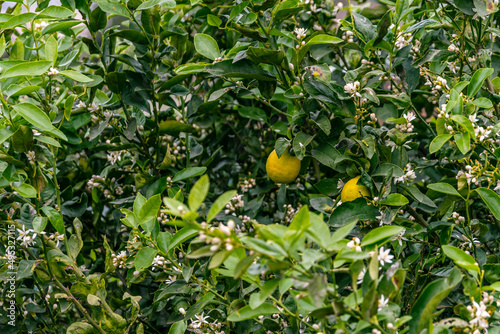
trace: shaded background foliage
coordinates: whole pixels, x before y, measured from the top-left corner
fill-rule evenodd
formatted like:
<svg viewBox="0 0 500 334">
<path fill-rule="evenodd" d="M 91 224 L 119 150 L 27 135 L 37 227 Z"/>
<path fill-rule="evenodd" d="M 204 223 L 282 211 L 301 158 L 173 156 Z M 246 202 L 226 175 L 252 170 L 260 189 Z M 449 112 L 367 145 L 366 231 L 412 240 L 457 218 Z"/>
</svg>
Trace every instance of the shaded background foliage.
<svg viewBox="0 0 500 334">
<path fill-rule="evenodd" d="M 186 331 L 201 333 L 315 333 L 472 332 L 497 333 L 499 280 L 498 235 L 500 212 L 498 157 L 499 58 L 498 54 L 497 3 L 490 1 L 380 1 L 345 4 L 294 0 L 215 1 L 131 0 L 127 2 L 70 0 L 56 6 L 47 1 L 16 3 L 0 13 L 0 52 L 6 56 L 1 60 L 0 180 L 2 279 L 7 279 L 10 261 L 16 263 L 17 328 L 2 322 L 7 332 L 74 333 L 182 333 Z M 265 162 L 273 148 L 281 155 L 288 148 L 303 162 L 299 178 L 287 185 L 276 185 L 266 177 Z M 341 204 L 339 195 L 344 183 L 357 175 L 373 196 Z M 15 261 L 8 247 L 8 226 L 16 225 Z M 9 283 L 2 294 L 8 300 Z"/>
</svg>

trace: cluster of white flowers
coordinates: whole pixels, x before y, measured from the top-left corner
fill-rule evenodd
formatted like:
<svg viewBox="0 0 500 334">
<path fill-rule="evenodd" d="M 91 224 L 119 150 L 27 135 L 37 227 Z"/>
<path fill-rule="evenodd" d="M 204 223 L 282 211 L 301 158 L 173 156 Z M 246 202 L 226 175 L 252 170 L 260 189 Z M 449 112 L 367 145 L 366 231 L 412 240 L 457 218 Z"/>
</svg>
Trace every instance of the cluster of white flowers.
<svg viewBox="0 0 500 334">
<path fill-rule="evenodd" d="M 410 44 L 413 37 L 411 33 L 407 33 L 399 35 L 395 43 L 395 46 L 399 49 L 409 45 Z"/>
<path fill-rule="evenodd" d="M 447 105 L 448 104 L 442 104 L 440 109 L 439 107 L 438 110 L 438 118 L 442 118 L 447 119 L 450 117 L 448 112 L 446 111 Z"/>
<path fill-rule="evenodd" d="M 37 31 L 41 31 L 49 25 L 50 24 L 46 21 L 43 20 L 38 23 L 35 23 L 34 25 L 34 29 Z"/>
<path fill-rule="evenodd" d="M 448 51 L 453 52 L 459 52 L 460 48 L 455 45 L 456 44 L 451 43 L 448 47 Z"/>
<path fill-rule="evenodd" d="M 346 93 L 351 95 L 351 97 L 352 97 L 356 96 L 361 97 L 361 94 L 359 93 L 360 87 L 360 83 L 359 81 L 355 81 L 355 82 L 348 83 L 344 86 L 344 90 Z"/>
<path fill-rule="evenodd" d="M 421 44 L 421 42 L 419 40 L 415 39 L 413 43 L 412 50 L 416 54 L 420 52 Z"/>
<path fill-rule="evenodd" d="M 64 241 L 64 234 L 60 234 L 59 232 L 55 232 L 55 233 L 50 235 L 49 238 L 50 239 L 54 240 L 56 242 L 56 246 L 59 247 L 59 243 L 62 241 Z"/>
<path fill-rule="evenodd" d="M 342 39 L 348 42 L 349 43 L 353 43 L 354 41 L 354 35 L 352 31 L 347 31 L 342 35 Z"/>
<path fill-rule="evenodd" d="M 35 239 L 37 235 L 37 233 L 32 229 L 27 229 L 26 231 L 26 226 L 22 224 L 22 229 L 17 229 L 18 233 L 17 241 L 18 239 L 18 241 L 22 240 L 21 245 L 24 247 L 33 246 L 35 243 Z M 45 232 L 41 232 L 40 234 L 45 234 Z"/>
<path fill-rule="evenodd" d="M 185 155 L 186 150 L 186 146 L 182 145 L 179 141 L 179 143 L 174 143 L 172 147 L 172 152 L 176 157 L 178 159 L 182 159 L 186 157 L 186 153 Z"/>
<path fill-rule="evenodd" d="M 103 184 L 105 180 L 104 178 L 98 175 L 92 175 L 91 179 L 87 182 L 87 185 L 90 189 L 95 188 L 103 189 L 104 188 Z"/>
<path fill-rule="evenodd" d="M 347 246 L 348 248 L 357 252 L 361 252 L 362 250 L 360 243 L 361 243 L 359 238 L 355 237 L 353 237 L 352 240 L 347 243 Z"/>
<path fill-rule="evenodd" d="M 437 96 L 442 92 L 450 89 L 447 83 L 446 79 L 440 76 L 437 76 L 435 80 L 432 80 L 428 71 L 429 70 L 421 66 L 420 72 L 421 76 L 425 77 L 426 79 L 425 85 L 430 86 L 431 88 L 431 93 L 436 96 Z"/>
<path fill-rule="evenodd" d="M 455 212 L 453 212 L 451 217 L 450 219 L 454 220 L 455 225 L 456 224 L 459 224 L 465 222 L 465 217 L 461 216 L 460 215 L 459 213 Z"/>
<path fill-rule="evenodd" d="M 112 151 L 108 152 L 107 157 L 108 162 L 113 165 L 116 164 L 117 161 L 121 161 L 122 160 L 122 156 L 128 152 L 125 150 L 120 150 L 118 151 Z"/>
<path fill-rule="evenodd" d="M 403 114 L 404 119 L 405 117 L 406 123 L 402 124 L 396 124 L 396 128 L 402 132 L 407 132 L 409 133 L 413 131 L 414 127 L 411 122 L 415 119 L 416 119 L 416 115 L 415 112 L 411 111 L 410 111 L 407 113 Z"/>
<path fill-rule="evenodd" d="M 34 165 L 35 163 L 36 157 L 36 153 L 33 151 L 28 151 L 26 154 L 28 160 L 30 164 Z"/>
<path fill-rule="evenodd" d="M 211 227 L 207 230 L 207 226 L 206 222 L 201 223 L 201 227 L 205 230 L 199 231 L 199 239 L 207 244 L 213 244 L 210 248 L 211 251 L 214 252 L 218 250 L 224 241 L 224 247 L 227 251 L 231 251 L 234 247 L 232 238 L 226 238 L 231 236 L 232 232 L 235 228 L 235 222 L 232 220 L 228 220 L 227 226 L 222 223 L 219 224 L 218 229 Z M 224 240 L 220 238 L 225 238 Z M 222 232 L 222 234 L 218 232 Z"/>
<path fill-rule="evenodd" d="M 398 182 L 402 182 L 404 183 L 412 180 L 416 178 L 416 175 L 410 163 L 409 163 L 406 165 L 404 170 L 405 174 L 400 177 L 397 177 L 394 179 L 394 183 L 397 184 Z"/>
<path fill-rule="evenodd" d="M 156 267 L 161 267 L 165 264 L 168 264 L 169 262 L 168 260 L 164 260 L 166 259 L 162 256 L 158 255 L 153 259 L 152 266 L 152 270 L 154 271 Z"/>
<path fill-rule="evenodd" d="M 467 306 L 467 309 L 471 315 L 472 319 L 468 322 L 474 331 L 473 334 L 481 334 L 480 330 L 484 330 L 486 334 L 489 326 L 488 320 L 491 316 L 490 311 L 487 310 L 488 304 L 492 304 L 494 300 L 493 296 L 487 294 L 487 292 L 483 292 L 483 298 L 478 304 L 472 297 L 472 306 L 470 305 Z M 497 308 L 500 304 L 497 300 Z"/>
<path fill-rule="evenodd" d="M 473 237 L 469 237 L 464 234 L 461 235 L 463 241 L 464 239 L 463 247 L 471 249 L 475 248 L 474 247 L 474 245 L 479 246 L 480 244 L 480 243 L 479 239 Z M 462 220 L 465 221 L 465 218 Z"/>
<path fill-rule="evenodd" d="M 300 40 L 306 37 L 307 29 L 301 28 L 296 28 L 294 29 L 294 33 L 296 36 L 297 40 Z"/>
<path fill-rule="evenodd" d="M 125 261 L 127 260 L 127 256 L 128 256 L 126 251 L 121 251 L 118 255 L 114 254 L 112 254 L 113 264 L 116 267 L 121 268 L 125 268 Z"/>
<path fill-rule="evenodd" d="M 220 62 L 223 60 L 223 57 L 218 57 L 214 59 L 213 64 Z"/>
<path fill-rule="evenodd" d="M 164 213 L 165 212 L 160 212 L 159 216 L 157 218 L 159 223 L 161 224 L 165 224 L 169 221 L 170 221 L 168 214 Z"/>
<path fill-rule="evenodd" d="M 50 66 L 49 72 L 46 74 L 50 76 L 59 74 L 59 70 L 55 69 L 57 68 L 51 67 Z"/>
<path fill-rule="evenodd" d="M 226 204 L 225 209 L 225 214 L 230 214 L 231 212 L 233 216 L 236 216 L 236 211 L 239 209 L 244 207 L 244 201 L 242 200 L 242 196 L 244 195 L 239 195 L 237 194 Z"/>
<path fill-rule="evenodd" d="M 488 139 L 491 133 L 491 128 L 493 127 L 488 126 L 486 129 L 480 126 L 476 126 L 475 128 L 474 126 L 475 135 L 479 142 L 482 142 Z"/>
<path fill-rule="evenodd" d="M 374 125 L 376 124 L 378 120 L 375 114 L 376 113 L 370 113 L 369 118 L 370 116 L 370 118 L 367 123 L 370 124 Z"/>
<path fill-rule="evenodd" d="M 213 334 L 225 334 L 225 331 L 220 329 L 223 327 L 222 323 L 216 320 L 212 322 L 208 322 L 209 316 L 204 316 L 204 312 L 200 315 L 195 315 L 194 318 L 188 320 L 192 321 L 189 325 L 191 331 L 196 334 L 204 334 L 208 333 Z M 185 310 L 182 308 L 178 311 L 184 315 L 186 314 Z"/>
<path fill-rule="evenodd" d="M 242 192 L 245 193 L 249 192 L 252 188 L 256 186 L 256 180 L 253 178 L 249 178 L 242 181 L 241 183 L 241 180 L 239 185 L 240 187 Z"/>
<path fill-rule="evenodd" d="M 285 210 L 285 214 L 282 221 L 284 223 L 290 223 L 292 222 L 294 217 L 298 211 L 299 211 L 302 206 L 301 204 L 296 208 L 295 208 L 290 204 L 286 205 L 287 204 L 283 205 L 283 207 Z"/>
<path fill-rule="evenodd" d="M 456 178 L 458 179 L 463 176 L 465 176 L 468 185 L 472 184 L 479 185 L 480 182 L 478 172 L 480 172 L 481 168 L 481 164 L 477 165 L 477 164 L 473 166 L 469 165 L 465 165 L 465 172 L 461 170 L 458 172 Z"/>
</svg>

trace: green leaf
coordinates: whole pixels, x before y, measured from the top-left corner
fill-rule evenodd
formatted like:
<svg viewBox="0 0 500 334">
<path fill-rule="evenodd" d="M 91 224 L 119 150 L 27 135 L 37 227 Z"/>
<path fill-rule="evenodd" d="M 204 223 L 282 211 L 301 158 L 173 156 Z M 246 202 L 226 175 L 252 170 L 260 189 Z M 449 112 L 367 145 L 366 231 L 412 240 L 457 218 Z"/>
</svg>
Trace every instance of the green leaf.
<svg viewBox="0 0 500 334">
<path fill-rule="evenodd" d="M 13 66 L 5 71 L 2 75 L 2 79 L 4 79 L 22 76 L 38 76 L 43 74 L 48 71 L 52 63 L 51 61 L 32 61 L 30 62 L 24 62 Z"/>
<path fill-rule="evenodd" d="M 145 247 L 140 249 L 137 253 L 134 261 L 134 265 L 137 271 L 142 271 L 147 268 L 152 264 L 154 258 L 157 254 L 159 250 L 149 247 Z"/>
<path fill-rule="evenodd" d="M 187 327 L 187 323 L 185 320 L 181 320 L 176 322 L 170 327 L 168 334 L 184 334 L 186 331 Z"/>
<path fill-rule="evenodd" d="M 34 126 L 38 128 L 43 131 L 49 131 L 54 129 L 54 128 L 49 118 L 43 111 L 33 104 L 28 102 L 16 104 L 11 107 L 27 121 Z"/>
<path fill-rule="evenodd" d="M 439 135 L 433 139 L 430 145 L 429 149 L 430 153 L 434 153 L 440 150 L 442 146 L 452 138 L 452 135 L 450 134 L 441 134 L 443 135 Z"/>
<path fill-rule="evenodd" d="M 462 280 L 462 275 L 458 268 L 454 268 L 449 274 L 448 278 L 439 279 L 432 282 L 427 285 L 417 299 L 413 306 L 411 313 L 412 318 L 408 326 L 410 334 L 419 334 L 423 329 L 427 328 L 432 321 L 433 314 L 437 307 L 442 301 Z"/>
<path fill-rule="evenodd" d="M 283 237 L 287 250 L 289 251 L 294 248 L 295 243 L 299 241 L 301 237 L 305 235 L 305 233 L 311 224 L 309 217 L 309 211 L 306 205 L 300 209 L 294 217 L 292 222 L 289 226 Z"/>
<path fill-rule="evenodd" d="M 36 189 L 32 186 L 28 184 L 24 183 L 21 184 L 21 185 L 14 189 L 23 197 L 30 198 L 35 198 L 37 197 L 37 193 Z"/>
<path fill-rule="evenodd" d="M 253 309 L 257 308 L 258 307 L 263 304 L 266 300 L 275 290 L 280 282 L 280 280 L 278 279 L 272 279 L 267 281 L 266 281 L 264 285 L 261 287 L 261 291 L 258 293 L 253 293 L 250 297 L 249 302 L 249 306 Z"/>
<path fill-rule="evenodd" d="M 7 140 L 14 134 L 11 130 L 6 128 L 2 128 L 1 130 L 0 128 L 0 144 Z"/>
<path fill-rule="evenodd" d="M 197 211 L 200 206 L 204 201 L 208 193 L 210 184 L 208 175 L 203 175 L 193 186 L 189 194 L 188 201 L 189 206 L 191 211 Z"/>
<path fill-rule="evenodd" d="M 42 35 L 44 35 L 60 31 L 66 31 L 71 28 L 78 24 L 82 23 L 82 21 L 74 20 L 69 20 L 71 21 L 55 22 L 50 24 L 42 30 Z"/>
<path fill-rule="evenodd" d="M 12 29 L 18 26 L 23 25 L 31 21 L 36 17 L 36 13 L 20 13 L 22 14 L 15 15 L 8 20 L 2 27 L 2 30 Z"/>
<path fill-rule="evenodd" d="M 61 6 L 49 6 L 43 10 L 37 15 L 36 19 L 47 18 L 66 18 L 74 15 L 76 13 L 75 12 Z"/>
<path fill-rule="evenodd" d="M 199 231 L 190 227 L 186 226 L 174 234 L 174 235 L 170 241 L 168 248 L 169 251 L 174 248 L 178 246 L 180 244 L 198 235 Z"/>
<path fill-rule="evenodd" d="M 158 194 L 153 196 L 144 203 L 141 207 L 138 213 L 136 211 L 135 213 L 139 221 L 139 225 L 140 225 L 156 217 L 160 208 L 161 204 L 161 196 L 162 195 Z"/>
<path fill-rule="evenodd" d="M 218 27 L 222 24 L 222 20 L 216 16 L 211 14 L 208 14 L 207 17 L 207 23 L 212 26 Z"/>
<path fill-rule="evenodd" d="M 165 121 L 162 121 L 159 125 L 159 133 L 164 134 L 162 133 L 168 134 L 173 136 L 177 136 L 181 132 L 191 133 L 195 133 L 196 129 L 192 126 L 188 124 L 173 120 L 169 120 Z"/>
<path fill-rule="evenodd" d="M 147 9 L 157 6 L 157 5 L 164 6 L 167 8 L 175 8 L 176 4 L 177 3 L 173 0 L 147 0 L 140 5 L 135 9 L 139 11 Z"/>
<path fill-rule="evenodd" d="M 466 133 L 456 133 L 454 136 L 457 146 L 461 152 L 461 153 L 465 155 L 468 152 L 470 148 L 470 137 L 468 132 L 464 132 Z"/>
<path fill-rule="evenodd" d="M 276 77 L 271 73 L 264 70 L 260 67 L 249 60 L 241 60 L 235 63 L 231 60 L 225 60 L 206 67 L 206 70 L 213 75 L 226 77 L 230 78 L 234 78 L 253 79 L 264 81 L 275 81 Z"/>
<path fill-rule="evenodd" d="M 267 116 L 265 111 L 257 107 L 249 106 L 245 106 L 247 107 L 242 107 L 238 108 L 238 111 L 239 115 L 245 118 L 251 119 L 259 121 L 267 122 Z"/>
<path fill-rule="evenodd" d="M 35 231 L 35 232 L 39 233 L 44 231 L 46 226 L 47 226 L 48 220 L 46 217 L 42 217 L 38 216 L 33 219 L 33 228 Z"/>
<path fill-rule="evenodd" d="M 75 71 L 71 70 L 66 70 L 64 71 L 59 72 L 59 74 L 65 76 L 78 82 L 80 82 L 85 83 L 95 81 L 85 75 Z"/>
<path fill-rule="evenodd" d="M 309 46 L 323 44 L 337 44 L 343 42 L 343 40 L 337 37 L 330 35 L 323 34 L 319 34 L 314 36 L 306 42 L 305 46 Z"/>
<path fill-rule="evenodd" d="M 67 329 L 66 334 L 93 334 L 96 332 L 95 331 L 94 327 L 90 324 L 85 322 L 73 322 Z"/>
<path fill-rule="evenodd" d="M 396 193 L 391 193 L 384 199 L 379 203 L 383 205 L 394 206 L 403 206 L 409 203 L 408 199 L 404 196 L 400 194 Z"/>
<path fill-rule="evenodd" d="M 392 238 L 405 230 L 405 228 L 398 226 L 383 226 L 375 229 L 366 234 L 361 243 L 361 246 L 365 246 L 370 245 L 377 244 L 377 246 L 381 246 L 392 239 Z"/>
<path fill-rule="evenodd" d="M 52 66 L 55 66 L 58 56 L 58 44 L 56 39 L 51 35 L 47 40 L 45 44 L 45 54 L 47 61 L 50 61 Z"/>
<path fill-rule="evenodd" d="M 176 173 L 176 174 L 172 180 L 172 182 L 176 182 L 187 179 L 195 177 L 201 175 L 205 173 L 207 169 L 206 167 L 188 167 Z"/>
<path fill-rule="evenodd" d="M 233 190 L 229 190 L 231 191 L 227 191 L 218 197 L 214 203 L 213 203 L 208 212 L 207 217 L 207 223 L 213 220 L 217 215 L 225 206 L 236 194 L 237 192 Z"/>
<path fill-rule="evenodd" d="M 116 1 L 101 0 L 97 0 L 95 1 L 103 11 L 108 13 L 126 17 L 129 18 L 130 16 L 128 9 L 123 5 L 120 3 Z"/>
<path fill-rule="evenodd" d="M 468 270 L 472 269 L 478 272 L 480 268 L 474 263 L 476 263 L 475 259 L 470 255 L 466 253 L 462 250 L 456 247 L 448 245 L 443 245 L 442 248 L 445 255 L 450 258 L 459 266 L 463 267 Z"/>
<path fill-rule="evenodd" d="M 428 185 L 427 187 L 430 189 L 438 192 L 461 197 L 460 193 L 452 186 L 449 184 L 439 182 L 441 183 L 436 183 Z"/>
<path fill-rule="evenodd" d="M 462 115 L 451 115 L 450 118 L 454 121 L 461 125 L 470 135 L 471 137 L 475 139 L 475 132 L 472 124 L 468 118 Z"/>
<path fill-rule="evenodd" d="M 61 147 L 60 143 L 56 140 L 50 137 L 45 136 L 42 135 L 34 137 L 36 140 L 52 146 L 57 147 Z"/>
<path fill-rule="evenodd" d="M 247 57 L 252 61 L 258 64 L 260 63 L 273 64 L 279 66 L 282 62 L 285 57 L 284 51 L 278 50 L 270 50 L 266 48 L 262 47 L 249 47 L 246 52 Z"/>
<path fill-rule="evenodd" d="M 49 220 L 53 226 L 56 230 L 58 232 L 61 234 L 64 234 L 65 227 L 63 218 L 60 212 L 57 210 L 53 208 L 48 206 L 45 206 L 41 208 L 41 209 L 49 219 Z"/>
<path fill-rule="evenodd" d="M 493 214 L 496 219 L 500 220 L 500 196 L 492 190 L 487 188 L 479 188 L 475 190 L 477 192 Z"/>
<path fill-rule="evenodd" d="M 258 308 L 252 309 L 250 305 L 245 306 L 237 311 L 232 313 L 227 317 L 227 321 L 236 322 L 242 321 L 250 319 L 255 318 L 261 315 L 268 315 L 272 314 L 279 313 L 279 310 L 273 305 L 269 303 L 262 303 Z"/>
<path fill-rule="evenodd" d="M 215 39 L 208 35 L 199 33 L 195 35 L 194 40 L 195 47 L 197 52 L 207 58 L 214 60 L 222 55 L 220 53 L 219 47 Z"/>
<path fill-rule="evenodd" d="M 494 70 L 493 68 L 481 68 L 476 71 L 472 77 L 469 84 L 468 89 L 468 95 L 469 97 L 473 97 L 478 93 L 486 79 L 493 74 Z"/>
<path fill-rule="evenodd" d="M 347 202 L 343 203 L 338 207 L 334 210 L 330 217 L 329 222 L 330 225 L 339 226 L 345 225 L 354 221 L 363 220 L 376 220 L 379 215 L 381 214 L 377 208 L 372 205 L 368 205 L 363 198 L 359 198 L 354 201 Z"/>
<path fill-rule="evenodd" d="M 493 103 L 488 99 L 484 97 L 481 97 L 472 101 L 472 104 L 480 108 L 489 109 L 493 108 Z"/>
</svg>

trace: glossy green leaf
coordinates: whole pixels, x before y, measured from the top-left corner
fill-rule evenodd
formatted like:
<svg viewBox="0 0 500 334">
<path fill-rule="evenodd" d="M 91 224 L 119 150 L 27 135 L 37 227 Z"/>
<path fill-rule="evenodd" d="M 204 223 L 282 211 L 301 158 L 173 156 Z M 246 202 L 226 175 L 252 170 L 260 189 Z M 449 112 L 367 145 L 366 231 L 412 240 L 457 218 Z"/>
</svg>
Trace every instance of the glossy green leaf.
<svg viewBox="0 0 500 334">
<path fill-rule="evenodd" d="M 15 111 L 31 124 L 36 127 L 43 131 L 49 131 L 54 128 L 49 118 L 43 111 L 33 104 L 28 102 L 17 104 L 12 106 Z"/>
<path fill-rule="evenodd" d="M 52 61 L 32 61 L 30 62 L 26 62 L 15 65 L 5 71 L 2 75 L 2 79 L 24 76 L 28 76 L 28 77 L 41 75 L 47 72 L 51 66 Z"/>
<path fill-rule="evenodd" d="M 198 209 L 204 201 L 208 193 L 210 184 L 208 175 L 203 175 L 193 186 L 189 194 L 188 201 L 189 207 L 191 211 L 197 211 Z"/>
<path fill-rule="evenodd" d="M 448 278 L 438 279 L 428 284 L 423 290 L 413 305 L 411 312 L 412 319 L 409 324 L 409 334 L 419 334 L 423 329 L 428 328 L 430 322 L 432 324 L 432 317 L 437 307 L 451 292 L 462 280 L 462 275 L 458 268 L 454 268 L 449 274 Z"/>
<path fill-rule="evenodd" d="M 405 230 L 405 228 L 398 226 L 382 226 L 368 232 L 362 240 L 361 245 L 362 246 L 374 245 L 381 246 L 392 239 L 394 237 Z"/>
<path fill-rule="evenodd" d="M 71 70 L 67 70 L 59 72 L 59 74 L 65 76 L 78 82 L 80 82 L 85 83 L 94 81 L 94 79 L 92 79 L 85 75 L 75 71 Z"/>
<path fill-rule="evenodd" d="M 443 135 L 439 135 L 433 139 L 430 145 L 429 149 L 430 153 L 434 153 L 440 150 L 443 145 L 451 139 L 453 135 L 449 134 L 441 134 Z"/>
<path fill-rule="evenodd" d="M 264 303 L 254 309 L 252 309 L 250 305 L 244 307 L 230 314 L 227 318 L 228 321 L 235 322 L 243 321 L 249 319 L 256 318 L 261 315 L 268 315 L 272 314 L 279 313 L 279 310 L 273 305 L 269 303 Z"/>
<path fill-rule="evenodd" d="M 450 184 L 444 183 L 432 183 L 434 184 L 429 184 L 427 187 L 432 190 L 442 193 L 448 194 L 450 195 L 461 196 L 457 190 L 452 186 Z"/>
<path fill-rule="evenodd" d="M 214 60 L 220 57 L 220 52 L 219 47 L 216 41 L 211 36 L 204 34 L 199 33 L 195 35 L 194 40 L 195 47 L 197 52 L 207 58 Z"/>
<path fill-rule="evenodd" d="M 477 192 L 493 214 L 496 219 L 500 220 L 500 196 L 492 190 L 487 188 L 479 188 L 475 190 Z"/>
<path fill-rule="evenodd" d="M 236 194 L 236 191 L 232 190 L 228 191 L 227 191 L 218 197 L 212 205 L 209 210 L 207 216 L 207 222 L 209 222 L 213 220 L 217 215 L 226 205 Z"/>
<path fill-rule="evenodd" d="M 158 254 L 158 250 L 148 247 L 142 247 L 137 253 L 135 257 L 134 263 L 134 267 L 139 271 L 142 271 L 147 268 L 152 264 L 154 257 Z"/>
<path fill-rule="evenodd" d="M 481 68 L 476 71 L 470 80 L 470 82 L 468 88 L 468 96 L 470 97 L 474 97 L 479 91 L 483 85 L 484 81 L 492 74 L 493 74 L 494 70 L 493 68 Z"/>
</svg>

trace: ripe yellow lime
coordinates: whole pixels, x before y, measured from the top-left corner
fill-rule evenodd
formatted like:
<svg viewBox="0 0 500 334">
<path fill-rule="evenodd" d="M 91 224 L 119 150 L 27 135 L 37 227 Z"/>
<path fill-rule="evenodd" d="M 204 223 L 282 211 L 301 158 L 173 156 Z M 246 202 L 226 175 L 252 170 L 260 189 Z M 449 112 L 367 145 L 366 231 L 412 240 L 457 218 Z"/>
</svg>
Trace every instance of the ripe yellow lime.
<svg viewBox="0 0 500 334">
<path fill-rule="evenodd" d="M 370 196 L 370 192 L 368 188 L 364 186 L 360 185 L 356 185 L 361 176 L 358 176 L 348 181 L 344 186 L 341 193 L 341 198 L 342 202 L 347 202 L 352 201 L 360 197 L 368 197 Z"/>
<path fill-rule="evenodd" d="M 301 161 L 295 156 L 290 155 L 289 151 L 287 149 L 279 159 L 275 149 L 273 150 L 269 156 L 266 163 L 266 172 L 270 179 L 276 183 L 290 183 L 296 179 L 300 171 L 301 165 Z"/>
</svg>

